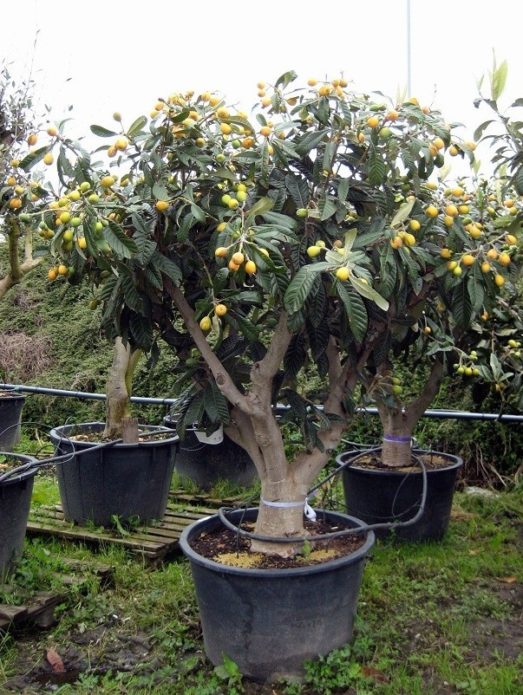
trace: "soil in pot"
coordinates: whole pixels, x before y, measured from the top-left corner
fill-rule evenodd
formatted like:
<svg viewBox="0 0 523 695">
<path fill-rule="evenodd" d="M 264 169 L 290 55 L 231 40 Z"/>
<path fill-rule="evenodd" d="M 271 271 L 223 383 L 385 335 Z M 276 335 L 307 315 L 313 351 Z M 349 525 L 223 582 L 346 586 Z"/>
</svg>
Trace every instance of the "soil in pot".
<svg viewBox="0 0 523 695">
<path fill-rule="evenodd" d="M 257 478 L 255 466 L 245 450 L 234 442 L 224 433 L 223 442 L 216 444 L 210 444 L 202 443 L 197 437 L 195 428 L 188 428 L 184 439 L 180 440 L 175 463 L 176 472 L 182 477 L 187 478 L 197 484 L 201 490 L 208 490 L 221 480 L 247 487 L 253 484 Z M 170 416 L 166 416 L 163 421 L 165 426 L 175 429 L 177 422 Z"/>
<path fill-rule="evenodd" d="M 25 400 L 25 396 L 16 392 L 3 389 L 0 393 L 0 451 L 11 451 L 20 440 L 20 423 L 22 410 Z"/>
<path fill-rule="evenodd" d="M 4 580 L 13 568 L 16 560 L 22 553 L 31 500 L 34 479 L 37 469 L 33 468 L 16 475 L 0 483 L 0 583 Z M 33 457 L 0 452 L 0 476 L 13 468 L 17 468 L 25 464 L 35 460 Z"/>
<path fill-rule="evenodd" d="M 337 459 L 338 464 L 344 464 L 353 459 L 353 463 L 345 467 L 343 473 L 343 484 L 348 512 L 357 516 L 369 524 L 400 522 L 405 522 L 413 518 L 419 510 L 422 496 L 423 478 L 419 465 L 413 459 L 413 465 L 393 469 L 383 466 L 379 456 L 379 450 L 362 454 L 358 452 L 344 452 Z M 395 528 L 393 532 L 397 539 L 410 541 L 441 540 L 447 530 L 449 522 L 455 483 L 459 469 L 463 464 L 461 458 L 446 453 L 414 450 L 412 454 L 423 462 L 427 471 L 427 497 L 424 511 L 420 519 L 413 525 Z M 376 530 L 376 536 L 385 537 L 392 532 L 385 530 Z"/>
<path fill-rule="evenodd" d="M 199 544 L 204 543 L 203 552 L 221 553 L 220 545 L 225 537 L 218 515 L 196 522 L 182 533 L 180 547 L 190 561 L 199 605 L 206 653 L 213 664 L 221 664 L 225 654 L 237 664 L 241 673 L 256 680 L 273 681 L 283 678 L 299 678 L 304 674 L 304 661 L 323 655 L 351 640 L 357 601 L 365 559 L 374 542 L 373 532 L 356 540 L 357 549 L 341 556 L 308 565 L 299 559 L 296 566 L 280 567 L 280 557 L 275 561 L 276 567 L 267 566 L 251 568 L 219 563 L 198 553 Z M 335 512 L 319 512 L 319 518 L 329 526 L 350 527 L 361 525 L 359 520 Z M 235 511 L 229 517 L 236 523 L 243 521 L 253 523 L 257 514 L 257 509 Z M 233 549 L 226 543 L 222 550 L 229 556 L 236 554 L 235 545 L 243 542 L 232 533 Z M 218 530 L 218 540 L 212 538 Z"/>
<path fill-rule="evenodd" d="M 103 423 L 87 423 L 80 425 L 69 425 L 53 429 L 50 434 L 58 454 L 71 454 L 71 458 L 56 466 L 59 488 L 65 519 L 80 524 L 91 522 L 97 525 L 112 526 L 117 516 L 119 522 L 134 521 L 148 522 L 163 518 L 166 509 L 178 438 L 161 427 L 151 426 L 140 426 L 144 432 L 154 433 L 157 438 L 143 437 L 143 441 L 133 444 L 109 444 L 105 447 L 93 449 L 93 444 L 100 441 L 104 427 Z"/>
</svg>

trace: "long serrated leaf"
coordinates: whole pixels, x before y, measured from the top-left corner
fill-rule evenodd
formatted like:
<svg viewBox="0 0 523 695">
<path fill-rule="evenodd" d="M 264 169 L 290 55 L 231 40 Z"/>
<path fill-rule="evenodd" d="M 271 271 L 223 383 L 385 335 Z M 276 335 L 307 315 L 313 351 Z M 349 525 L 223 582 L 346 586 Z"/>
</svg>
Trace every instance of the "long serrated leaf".
<svg viewBox="0 0 523 695">
<path fill-rule="evenodd" d="M 125 233 L 117 224 L 110 222 L 104 231 L 104 238 L 116 254 L 123 258 L 130 258 L 139 251 L 136 244 L 132 238 L 128 237 Z"/>
<path fill-rule="evenodd" d="M 263 215 L 271 210 L 275 202 L 270 198 L 264 197 L 258 200 L 250 209 L 248 212 L 246 221 L 249 224 L 253 222 L 256 216 Z"/>
<path fill-rule="evenodd" d="M 320 205 L 320 213 L 321 211 L 320 220 L 325 221 L 334 215 L 337 209 L 336 203 L 330 198 L 325 198 L 323 202 Z"/>
<path fill-rule="evenodd" d="M 157 251 L 155 251 L 151 260 L 151 261 L 156 267 L 160 271 L 173 281 L 175 285 L 179 285 L 182 278 L 182 274 L 181 270 L 175 261 L 169 258 Z"/>
<path fill-rule="evenodd" d="M 362 343 L 366 335 L 368 326 L 368 314 L 364 303 L 360 296 L 355 291 L 345 288 L 342 283 L 337 283 L 336 290 L 344 306 L 350 329 L 356 341 Z"/>
<path fill-rule="evenodd" d="M 152 188 L 152 194 L 157 200 L 161 200 L 166 201 L 169 199 L 169 194 L 165 186 L 159 183 L 155 183 Z"/>
<path fill-rule="evenodd" d="M 113 137 L 117 136 L 117 133 L 102 126 L 96 125 L 90 125 L 90 129 L 92 133 L 100 137 L 108 138 L 109 137 Z"/>
<path fill-rule="evenodd" d="M 492 72 L 491 79 L 491 96 L 492 100 L 497 101 L 503 92 L 506 82 L 508 74 L 508 65 L 507 61 L 503 61 L 499 67 Z"/>
<path fill-rule="evenodd" d="M 130 138 L 134 137 L 144 128 L 147 123 L 147 118 L 144 116 L 140 116 L 135 120 L 127 130 L 127 134 Z"/>
<path fill-rule="evenodd" d="M 128 271 L 121 274 L 121 285 L 123 292 L 125 302 L 135 313 L 143 314 L 143 301 L 136 288 L 133 276 Z"/>
<path fill-rule="evenodd" d="M 361 279 L 356 277 L 352 273 L 349 278 L 350 283 L 359 294 L 373 301 L 381 309 L 386 312 L 389 308 L 389 302 L 368 284 Z"/>
<path fill-rule="evenodd" d="M 228 424 L 230 419 L 229 414 L 228 402 L 214 381 L 210 381 L 207 385 L 204 392 L 204 408 L 211 421 L 215 423 L 219 422 L 224 425 Z"/>
<path fill-rule="evenodd" d="M 416 201 L 414 195 L 411 200 L 404 203 L 400 207 L 394 216 L 391 222 L 390 227 L 394 228 L 398 226 L 404 222 L 410 215 Z"/>
<path fill-rule="evenodd" d="M 36 164 L 42 160 L 45 155 L 49 150 L 49 147 L 45 146 L 31 152 L 22 159 L 19 165 L 24 171 L 28 171 Z"/>
<path fill-rule="evenodd" d="M 306 154 L 317 147 L 317 146 L 325 137 L 329 132 L 326 130 L 322 130 L 320 131 L 313 132 L 304 136 L 296 147 L 296 151 L 298 155 L 302 156 Z"/>
<path fill-rule="evenodd" d="M 297 208 L 307 208 L 309 201 L 309 189 L 306 181 L 302 178 L 294 174 L 288 174 L 285 178 L 285 185 L 293 200 Z"/>
<path fill-rule="evenodd" d="M 136 346 L 146 351 L 148 351 L 151 347 L 153 339 L 153 334 L 152 329 L 148 321 L 134 312 L 130 314 L 129 321 L 129 328 L 133 339 Z"/>
<path fill-rule="evenodd" d="M 315 266 L 302 266 L 299 270 L 288 286 L 284 296 L 284 305 L 288 312 L 292 314 L 301 310 L 308 296 L 318 280 L 318 274 L 311 269 Z"/>
</svg>

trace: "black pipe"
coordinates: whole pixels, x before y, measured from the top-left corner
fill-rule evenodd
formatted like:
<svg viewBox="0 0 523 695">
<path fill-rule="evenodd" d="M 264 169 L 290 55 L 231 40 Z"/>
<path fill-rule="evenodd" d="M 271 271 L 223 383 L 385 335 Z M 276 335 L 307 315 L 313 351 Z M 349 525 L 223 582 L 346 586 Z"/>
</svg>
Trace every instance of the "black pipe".
<svg viewBox="0 0 523 695">
<path fill-rule="evenodd" d="M 515 423 L 523 423 L 523 415 L 490 413 L 476 413 L 468 411 L 437 409 L 427 409 L 422 417 L 442 419 L 470 420 L 508 422 Z M 0 389 L 6 389 L 53 396 L 73 397 L 81 399 L 106 400 L 106 394 L 84 392 L 33 386 L 6 384 L 0 384 Z M 154 405 L 175 405 L 178 399 L 172 398 L 156 398 L 131 396 L 130 401 L 136 403 Z M 373 415 L 378 415 L 377 407 L 361 407 L 356 409 L 357 413 L 367 413 Z M 289 406 L 277 405 L 276 409 L 283 413 Z"/>
</svg>

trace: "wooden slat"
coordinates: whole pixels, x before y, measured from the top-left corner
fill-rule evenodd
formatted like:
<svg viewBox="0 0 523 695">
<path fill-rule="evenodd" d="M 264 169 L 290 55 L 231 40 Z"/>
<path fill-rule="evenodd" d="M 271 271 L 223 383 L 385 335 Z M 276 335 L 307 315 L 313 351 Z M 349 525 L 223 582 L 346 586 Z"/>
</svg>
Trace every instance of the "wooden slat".
<svg viewBox="0 0 523 695">
<path fill-rule="evenodd" d="M 169 508 L 161 522 L 155 523 L 129 530 L 127 535 L 118 535 L 110 530 L 103 529 L 99 531 L 95 529 L 89 529 L 64 520 L 63 513 L 60 505 L 53 505 L 48 507 L 42 506 L 32 510 L 27 527 L 27 534 L 54 536 L 68 540 L 73 540 L 98 544 L 112 544 L 121 546 L 153 561 L 162 560 L 167 554 L 178 550 L 178 544 L 181 533 L 189 524 L 216 512 L 213 508 L 194 509 L 183 507 L 179 509 Z"/>
</svg>

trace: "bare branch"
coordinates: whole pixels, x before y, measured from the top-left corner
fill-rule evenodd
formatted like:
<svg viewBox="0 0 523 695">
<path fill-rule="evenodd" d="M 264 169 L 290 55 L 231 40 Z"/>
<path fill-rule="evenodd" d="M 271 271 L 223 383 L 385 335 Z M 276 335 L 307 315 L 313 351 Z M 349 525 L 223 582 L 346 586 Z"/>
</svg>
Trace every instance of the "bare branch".
<svg viewBox="0 0 523 695">
<path fill-rule="evenodd" d="M 409 420 L 415 424 L 421 417 L 425 411 L 432 402 L 439 390 L 444 372 L 444 364 L 438 357 L 432 364 L 431 370 L 424 387 L 420 394 L 417 398 L 407 405 L 405 409 Z"/>
<path fill-rule="evenodd" d="M 280 317 L 276 326 L 268 349 L 263 359 L 253 365 L 251 372 L 251 378 L 255 393 L 255 397 L 259 398 L 264 408 L 270 408 L 271 403 L 272 387 L 274 377 L 277 373 L 280 367 L 291 340 L 292 336 L 287 325 L 287 313 L 283 312 Z"/>
</svg>

